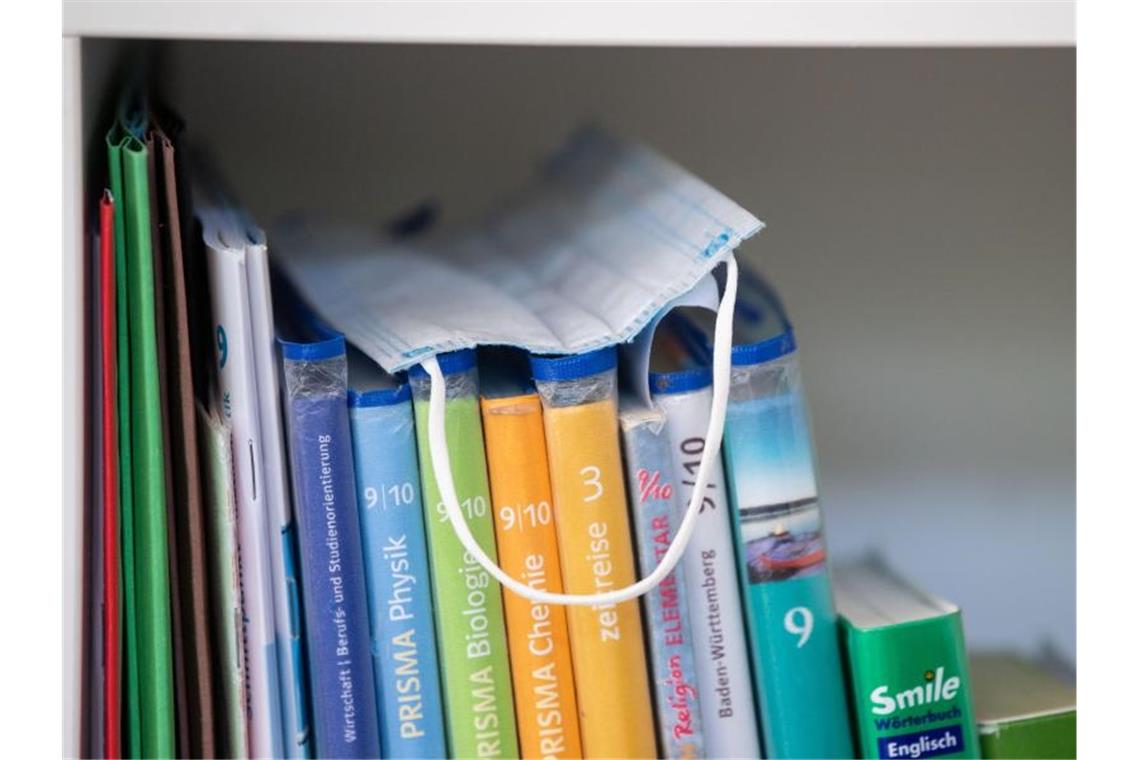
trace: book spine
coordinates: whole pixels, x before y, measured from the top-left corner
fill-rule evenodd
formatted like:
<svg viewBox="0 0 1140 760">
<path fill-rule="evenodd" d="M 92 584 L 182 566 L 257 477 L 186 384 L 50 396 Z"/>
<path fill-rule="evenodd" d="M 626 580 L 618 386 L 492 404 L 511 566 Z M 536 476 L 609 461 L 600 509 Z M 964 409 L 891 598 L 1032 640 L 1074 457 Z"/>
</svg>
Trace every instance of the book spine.
<svg viewBox="0 0 1140 760">
<path fill-rule="evenodd" d="M 482 398 L 481 402 L 495 529 L 501 566 L 510 575 L 537 589 L 558 593 L 563 590 L 553 512 L 541 404 L 536 394 L 501 398 Z M 565 607 L 530 601 L 510 591 L 504 591 L 504 605 L 516 706 L 520 750 L 523 757 L 581 757 L 581 747 Z"/>
<path fill-rule="evenodd" d="M 381 753 L 384 758 L 419 758 L 442 757 L 446 754 L 446 741 L 432 608 L 431 587 L 416 451 L 413 413 L 406 386 L 401 386 L 403 394 L 389 403 L 376 405 L 363 403 L 360 396 L 350 393 L 350 410 L 358 503 L 360 510 L 372 648 L 372 664 L 380 714 Z"/>
<path fill-rule="evenodd" d="M 686 581 L 684 565 L 680 564 L 659 585 L 643 597 L 643 607 L 649 630 L 650 665 L 656 694 L 655 702 L 659 744 L 663 758 L 697 758 L 706 756 L 706 750 L 694 658 L 690 614 L 685 592 Z M 628 423 L 622 419 L 627 481 L 630 492 L 638 550 L 639 569 L 643 578 L 654 570 L 673 541 L 680 518 L 668 433 L 663 415 L 655 419 Z"/>
<path fill-rule="evenodd" d="M 616 590 L 635 582 L 634 557 L 623 479 L 615 399 L 616 371 L 611 368 L 594 375 L 572 379 L 536 382 L 542 399 L 563 580 L 568 593 L 587 594 Z M 638 601 L 631 600 L 616 604 L 571 607 L 567 610 L 583 749 L 585 757 L 650 757 L 656 754 L 650 689 Z"/>
<path fill-rule="evenodd" d="M 412 377 L 420 469 L 436 615 L 437 638 L 442 666 L 445 711 L 450 755 L 456 757 L 515 757 L 518 753 L 507 645 L 500 586 L 463 548 L 448 520 L 433 470 L 427 432 L 429 379 Z M 447 393 L 445 423 L 453 478 L 460 506 L 474 537 L 490 556 L 496 556 L 481 423 L 477 401 L 477 377 L 473 368 L 446 375 Z"/>
<path fill-rule="evenodd" d="M 207 558 L 209 565 L 211 628 L 218 677 L 215 682 L 219 690 L 220 757 L 248 757 L 249 750 L 244 650 L 243 646 L 241 589 L 238 568 L 239 545 L 230 429 L 218 416 L 208 413 L 199 402 L 196 407 L 203 472 Z"/>
<path fill-rule="evenodd" d="M 369 653 L 364 571 L 347 405 L 347 366 L 342 339 L 310 344 L 283 343 L 284 367 L 303 585 L 303 599 L 316 751 L 318 757 L 357 758 L 378 757 L 380 747 L 374 684 Z"/>
<path fill-rule="evenodd" d="M 748 641 L 744 621 L 723 466 L 719 454 L 712 463 L 712 474 L 709 478 L 692 538 L 683 560 L 688 582 L 685 587 L 692 619 L 695 658 L 707 752 L 712 757 L 759 757 L 761 749 L 749 665 Z M 712 401 L 711 388 L 707 385 L 690 391 L 654 394 L 653 398 L 667 417 L 673 469 L 677 479 L 677 500 L 686 507 L 690 501 L 704 448 Z"/>
<path fill-rule="evenodd" d="M 725 455 L 752 659 L 765 751 L 772 757 L 851 757 L 850 727 L 839 648 L 836 617 L 827 571 L 821 517 L 817 499 L 809 425 L 794 353 L 766 363 L 734 367 L 725 427 Z"/>
<path fill-rule="evenodd" d="M 240 551 L 238 558 L 242 590 L 243 634 L 250 754 L 255 757 L 280 757 L 282 741 L 268 520 L 265 492 L 260 425 L 244 250 L 228 248 L 210 236 L 210 227 L 204 223 L 207 240 L 206 252 L 215 337 L 215 358 L 220 396 L 219 412 L 231 426 Z"/>
<path fill-rule="evenodd" d="M 851 691 L 856 715 L 860 756 L 869 758 L 980 757 L 980 748 L 970 696 L 969 676 L 960 613 L 954 612 L 941 617 L 869 630 L 859 629 L 844 620 L 843 630 L 851 676 Z"/>
<path fill-rule="evenodd" d="M 273 325 L 273 311 L 266 246 L 253 245 L 247 248 L 250 311 L 252 319 L 253 356 L 258 384 L 259 417 L 263 458 L 263 479 L 269 529 L 269 548 L 280 703 L 283 756 L 294 760 L 312 757 L 312 736 L 308 711 L 308 686 L 306 678 L 301 627 L 296 532 L 286 473 L 284 432 L 281 416 L 279 379 Z"/>
</svg>

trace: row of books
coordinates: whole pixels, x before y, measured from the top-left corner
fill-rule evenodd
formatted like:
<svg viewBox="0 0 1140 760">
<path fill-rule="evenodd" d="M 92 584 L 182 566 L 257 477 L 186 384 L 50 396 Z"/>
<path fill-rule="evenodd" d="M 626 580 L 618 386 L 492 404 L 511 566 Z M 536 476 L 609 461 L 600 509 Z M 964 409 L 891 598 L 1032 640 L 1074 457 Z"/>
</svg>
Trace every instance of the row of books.
<svg viewBox="0 0 1140 760">
<path fill-rule="evenodd" d="M 502 588 L 464 549 L 447 517 L 427 438 L 429 380 L 422 369 L 391 376 L 324 322 L 271 265 L 270 240 L 200 169 L 189 167 L 177 120 L 140 109 L 122 114 L 107 136 L 108 188 L 99 198 L 92 239 L 92 442 L 88 559 L 90 625 L 85 727 L 90 754 L 109 757 L 852 757 L 977 756 L 981 753 L 959 612 L 870 565 L 839 571 L 833 604 L 794 334 L 776 295 L 756 275 L 741 274 L 722 465 L 718 455 L 689 547 L 675 571 L 640 600 L 588 607 L 535 603 Z M 679 307 L 642 334 L 650 366 L 613 347 L 566 357 L 490 348 L 441 354 L 451 475 L 466 522 L 479 544 L 508 574 L 536 590 L 582 594 L 618 589 L 653 571 L 669 546 L 692 494 L 711 408 L 711 313 Z"/>
</svg>

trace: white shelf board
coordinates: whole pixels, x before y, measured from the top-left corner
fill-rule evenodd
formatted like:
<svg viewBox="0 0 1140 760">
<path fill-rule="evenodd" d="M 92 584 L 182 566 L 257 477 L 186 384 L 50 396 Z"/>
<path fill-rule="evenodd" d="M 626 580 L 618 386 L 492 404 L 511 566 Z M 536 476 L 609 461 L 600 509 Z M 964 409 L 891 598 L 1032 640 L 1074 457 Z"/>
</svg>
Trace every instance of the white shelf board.
<svg viewBox="0 0 1140 760">
<path fill-rule="evenodd" d="M 64 36 L 355 42 L 562 45 L 724 46 L 1065 46 L 1075 45 L 1075 9 L 1072 0 L 985 0 L 760 2 L 585 3 L 573 2 L 366 2 L 290 0 L 185 1 L 64 0 Z"/>
</svg>

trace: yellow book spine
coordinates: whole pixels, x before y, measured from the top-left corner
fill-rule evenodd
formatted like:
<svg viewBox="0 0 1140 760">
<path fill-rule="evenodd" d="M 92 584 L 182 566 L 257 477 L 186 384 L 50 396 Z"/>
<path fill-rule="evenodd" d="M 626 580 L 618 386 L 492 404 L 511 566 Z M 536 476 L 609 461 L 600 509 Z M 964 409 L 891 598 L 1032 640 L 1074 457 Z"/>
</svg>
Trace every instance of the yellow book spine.
<svg viewBox="0 0 1140 760">
<path fill-rule="evenodd" d="M 564 585 L 570 593 L 595 593 L 615 590 L 633 583 L 636 578 L 619 443 L 616 404 L 612 397 L 603 400 L 565 407 L 546 406 L 544 417 L 557 533 Z M 600 758 L 648 758 L 656 755 L 651 699 L 638 601 L 633 600 L 614 605 L 568 607 L 569 629 L 584 757 Z"/>
<path fill-rule="evenodd" d="M 484 432 L 499 561 L 505 572 L 537 589 L 560 593 L 563 588 L 553 510 L 541 404 L 537 393 L 503 398 L 481 398 Z M 503 591 L 504 605 L 521 756 L 525 758 L 576 758 L 582 756 L 565 607 L 532 602 L 508 590 Z"/>
</svg>

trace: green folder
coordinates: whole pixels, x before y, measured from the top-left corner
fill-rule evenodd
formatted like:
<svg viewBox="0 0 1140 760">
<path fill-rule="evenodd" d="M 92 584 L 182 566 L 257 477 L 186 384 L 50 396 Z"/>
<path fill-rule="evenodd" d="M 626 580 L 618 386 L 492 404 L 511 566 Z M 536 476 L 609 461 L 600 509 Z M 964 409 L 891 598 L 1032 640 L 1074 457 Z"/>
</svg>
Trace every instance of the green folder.
<svg viewBox="0 0 1140 760">
<path fill-rule="evenodd" d="M 119 341 L 119 378 L 122 557 L 124 600 L 124 677 L 125 753 L 132 757 L 170 757 L 174 754 L 173 690 L 162 415 L 158 368 L 147 156 L 145 145 L 129 133 L 120 121 L 107 136 L 111 184 L 115 202 L 115 228 Z"/>
<path fill-rule="evenodd" d="M 114 204 L 117 354 L 117 398 L 119 463 L 120 571 L 122 595 L 122 641 L 120 647 L 122 675 L 121 695 L 122 705 L 121 713 L 125 720 L 121 746 L 125 757 L 136 757 L 140 751 L 141 741 L 138 706 L 138 683 L 137 638 L 135 628 L 135 608 L 131 447 L 130 430 L 130 357 L 128 335 L 129 315 L 127 289 L 127 266 L 122 171 L 122 144 L 128 137 L 117 122 L 106 137 L 109 168 L 109 182 Z"/>
</svg>

